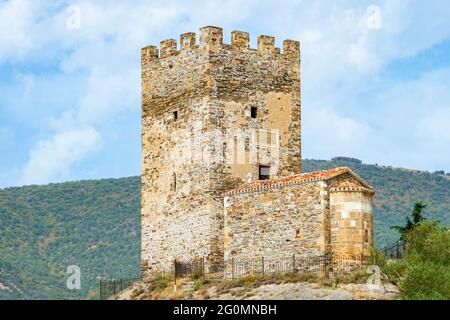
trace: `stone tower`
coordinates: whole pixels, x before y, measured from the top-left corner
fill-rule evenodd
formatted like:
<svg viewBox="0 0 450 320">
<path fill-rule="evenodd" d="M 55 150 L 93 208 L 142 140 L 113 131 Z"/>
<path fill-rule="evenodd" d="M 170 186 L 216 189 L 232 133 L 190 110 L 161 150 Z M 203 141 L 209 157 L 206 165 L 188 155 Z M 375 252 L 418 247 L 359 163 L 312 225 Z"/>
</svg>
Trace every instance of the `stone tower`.
<svg viewBox="0 0 450 320">
<path fill-rule="evenodd" d="M 175 39 L 162 40 L 159 51 L 154 45 L 142 48 L 142 193 L 141 197 L 142 233 L 142 255 L 143 267 L 153 270 L 171 268 L 174 259 L 189 260 L 203 256 L 211 267 L 218 264 L 224 257 L 224 194 L 243 183 L 259 179 L 278 178 L 299 174 L 301 169 L 300 78 L 300 45 L 298 41 L 287 40 L 283 41 L 283 52 L 275 46 L 275 37 L 259 36 L 257 48 L 250 48 L 248 32 L 232 31 L 231 44 L 223 44 L 223 33 L 221 28 L 208 26 L 201 28 L 198 45 L 195 32 L 181 35 L 179 50 Z"/>
</svg>

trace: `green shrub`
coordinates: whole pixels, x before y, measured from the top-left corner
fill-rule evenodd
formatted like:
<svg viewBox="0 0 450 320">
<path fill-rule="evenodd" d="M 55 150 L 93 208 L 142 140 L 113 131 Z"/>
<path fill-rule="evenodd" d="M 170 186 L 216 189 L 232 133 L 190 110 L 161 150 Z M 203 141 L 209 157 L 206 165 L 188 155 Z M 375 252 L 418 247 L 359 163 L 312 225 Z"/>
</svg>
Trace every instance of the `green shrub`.
<svg viewBox="0 0 450 320">
<path fill-rule="evenodd" d="M 407 268 L 407 262 L 404 260 L 400 260 L 398 261 L 391 261 L 386 264 L 382 270 L 383 274 L 382 274 L 384 278 L 394 285 L 398 286 L 401 280 L 404 276 L 406 272 Z"/>
<path fill-rule="evenodd" d="M 430 262 L 419 262 L 408 267 L 406 276 L 400 281 L 399 287 L 402 299 L 413 300 L 450 300 L 450 265 L 441 265 Z"/>
<path fill-rule="evenodd" d="M 209 284 L 210 282 L 210 281 L 206 279 L 200 278 L 195 281 L 194 288 L 195 291 L 199 290 L 205 287 L 205 285 Z"/>
<path fill-rule="evenodd" d="M 450 233 L 448 227 L 441 226 L 437 221 L 424 221 L 418 225 L 406 235 L 406 249 L 405 256 L 402 260 L 387 264 L 383 270 L 393 283 L 398 284 L 402 299 L 414 300 L 437 299 L 450 300 Z"/>
<path fill-rule="evenodd" d="M 432 262 L 437 264 L 450 265 L 450 230 L 446 227 L 442 226 L 436 221 L 432 221 L 428 222 L 423 222 L 411 232 L 407 234 L 407 242 L 406 255 L 409 260 L 413 260 L 427 262 Z"/>
<path fill-rule="evenodd" d="M 203 278 L 203 273 L 201 269 L 195 269 L 193 273 L 190 276 L 191 280 L 197 280 Z"/>
<path fill-rule="evenodd" d="M 301 282 L 313 282 L 317 281 L 318 277 L 316 274 L 312 273 L 311 273 L 290 272 L 284 275 L 284 279 L 286 279 L 286 282 L 296 283 Z"/>
<path fill-rule="evenodd" d="M 172 282 L 173 284 L 173 275 L 169 274 L 161 274 L 157 275 L 151 280 L 150 285 L 150 290 L 153 291 L 161 291 L 168 287 Z"/>
<path fill-rule="evenodd" d="M 370 265 L 374 265 L 378 266 L 382 269 L 384 269 L 386 266 L 388 262 L 387 263 L 388 260 L 385 255 L 382 251 L 378 250 L 374 247 L 371 247 L 370 250 L 370 255 L 367 261 L 367 264 Z"/>
</svg>

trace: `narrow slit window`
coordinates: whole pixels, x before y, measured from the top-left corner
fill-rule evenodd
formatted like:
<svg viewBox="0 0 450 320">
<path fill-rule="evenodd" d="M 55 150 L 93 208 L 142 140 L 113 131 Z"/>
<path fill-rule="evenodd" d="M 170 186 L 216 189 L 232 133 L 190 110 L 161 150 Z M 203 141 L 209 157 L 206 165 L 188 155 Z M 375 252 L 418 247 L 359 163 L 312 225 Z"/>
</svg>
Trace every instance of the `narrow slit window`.
<svg viewBox="0 0 450 320">
<path fill-rule="evenodd" d="M 259 180 L 266 180 L 270 179 L 270 166 L 260 166 L 259 169 Z"/>
<path fill-rule="evenodd" d="M 227 144 L 225 141 L 223 144 L 222 155 L 224 163 L 226 162 L 227 158 Z"/>
<path fill-rule="evenodd" d="M 257 117 L 257 107 L 251 107 L 251 118 L 252 118 L 256 119 Z"/>
<path fill-rule="evenodd" d="M 367 229 L 366 228 L 364 235 L 364 240 L 367 244 L 369 241 L 369 233 Z"/>
<path fill-rule="evenodd" d="M 177 178 L 176 173 L 173 173 L 173 182 L 172 187 L 173 191 L 176 191 L 177 187 Z"/>
<path fill-rule="evenodd" d="M 174 111 L 173 113 L 173 117 L 174 121 L 177 121 L 178 119 L 178 111 Z"/>
</svg>

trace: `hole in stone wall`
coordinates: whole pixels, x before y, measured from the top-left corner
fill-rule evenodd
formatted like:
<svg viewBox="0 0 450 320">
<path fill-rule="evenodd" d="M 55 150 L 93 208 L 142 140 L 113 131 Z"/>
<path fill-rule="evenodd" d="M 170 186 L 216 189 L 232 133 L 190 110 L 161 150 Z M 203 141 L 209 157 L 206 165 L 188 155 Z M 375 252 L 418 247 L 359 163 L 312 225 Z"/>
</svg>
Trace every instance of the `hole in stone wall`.
<svg viewBox="0 0 450 320">
<path fill-rule="evenodd" d="M 251 118 L 252 118 L 256 119 L 257 117 L 257 107 L 251 107 Z"/>
<path fill-rule="evenodd" d="M 245 139 L 245 151 L 249 151 L 250 149 L 250 139 L 251 138 L 247 137 Z"/>
</svg>

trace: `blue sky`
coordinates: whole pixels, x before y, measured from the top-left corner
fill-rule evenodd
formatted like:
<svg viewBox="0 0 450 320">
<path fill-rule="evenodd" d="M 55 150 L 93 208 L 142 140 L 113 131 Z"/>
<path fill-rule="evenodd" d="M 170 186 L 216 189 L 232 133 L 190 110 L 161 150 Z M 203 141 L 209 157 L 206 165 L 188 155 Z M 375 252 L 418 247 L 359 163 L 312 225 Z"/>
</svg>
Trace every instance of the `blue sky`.
<svg viewBox="0 0 450 320">
<path fill-rule="evenodd" d="M 140 170 L 140 48 L 168 38 L 178 38 L 181 33 L 195 31 L 206 24 L 224 27 L 225 41 L 229 43 L 231 30 L 250 31 L 252 47 L 256 45 L 257 35 L 264 34 L 275 36 L 279 47 L 286 38 L 301 40 L 302 46 L 302 62 L 303 154 L 305 158 L 328 159 L 337 155 L 357 157 L 365 162 L 424 170 L 450 170 L 450 7 L 447 1 L 377 0 L 307 1 L 140 1 L 81 0 L 77 1 L 27 0 L 0 0 L 0 187 L 138 175 Z"/>
</svg>

